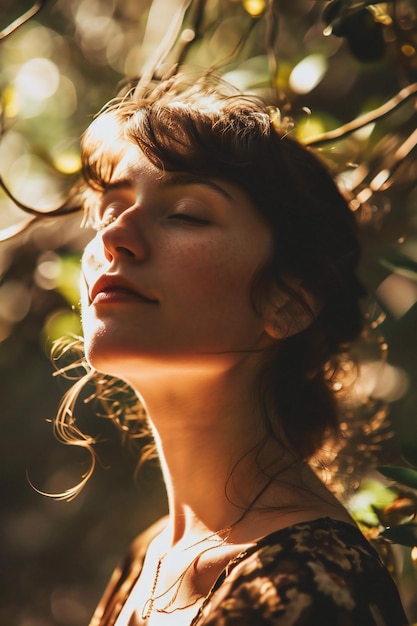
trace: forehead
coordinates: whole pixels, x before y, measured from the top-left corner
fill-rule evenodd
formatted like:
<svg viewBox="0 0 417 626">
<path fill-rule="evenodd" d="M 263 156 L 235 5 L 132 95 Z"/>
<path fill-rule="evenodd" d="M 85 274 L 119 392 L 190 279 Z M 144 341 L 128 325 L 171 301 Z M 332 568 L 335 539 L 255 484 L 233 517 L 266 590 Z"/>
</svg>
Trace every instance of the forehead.
<svg viewBox="0 0 417 626">
<path fill-rule="evenodd" d="M 155 167 L 138 147 L 132 144 L 127 144 L 112 174 L 110 181 L 111 184 L 120 180 L 130 180 L 134 181 L 140 178 L 154 178 L 160 180 L 164 178 L 164 172 Z"/>
<path fill-rule="evenodd" d="M 114 170 L 106 190 L 119 187 L 132 187 L 150 184 L 164 188 L 169 188 L 194 185 L 202 186 L 215 192 L 230 202 L 241 200 L 246 195 L 245 191 L 233 183 L 213 177 L 186 171 L 179 171 L 167 172 L 156 167 L 137 146 L 131 145 L 124 151 L 123 155 Z"/>
<path fill-rule="evenodd" d="M 262 250 L 262 257 L 264 261 L 270 257 L 273 247 L 273 234 L 269 223 L 258 209 L 244 188 L 230 180 L 190 171 L 166 171 L 155 166 L 146 156 L 138 146 L 126 144 L 115 165 L 109 181 L 104 188 L 104 196 L 114 190 L 125 189 L 132 190 L 137 202 L 142 202 L 156 198 L 161 199 L 160 194 L 175 192 L 172 198 L 173 203 L 178 200 L 178 193 L 186 195 L 198 193 L 199 201 L 205 203 L 212 211 L 213 222 L 220 224 L 232 235 L 232 239 L 239 235 L 250 240 L 251 245 L 258 251 Z M 163 196 L 166 200 L 172 196 Z"/>
</svg>

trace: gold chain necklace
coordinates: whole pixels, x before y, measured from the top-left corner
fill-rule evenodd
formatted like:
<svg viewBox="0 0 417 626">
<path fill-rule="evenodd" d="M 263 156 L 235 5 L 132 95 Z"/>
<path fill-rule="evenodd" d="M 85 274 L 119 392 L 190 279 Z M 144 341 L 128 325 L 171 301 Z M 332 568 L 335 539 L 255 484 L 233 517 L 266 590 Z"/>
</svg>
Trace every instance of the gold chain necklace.
<svg viewBox="0 0 417 626">
<path fill-rule="evenodd" d="M 184 610 L 192 606 L 197 603 L 201 596 L 197 596 L 195 600 L 186 605 L 172 608 L 178 596 L 182 584 L 187 573 L 197 562 L 202 555 L 211 550 L 225 544 L 234 526 L 242 520 L 243 515 L 235 523 L 228 527 L 212 533 L 206 537 L 184 548 L 184 552 L 193 548 L 202 543 L 215 539 L 215 545 L 207 547 L 198 553 L 169 587 L 160 594 L 156 595 L 156 590 L 158 583 L 162 564 L 168 553 L 167 551 L 158 558 L 155 574 L 150 595 L 143 607 L 141 617 L 145 622 L 149 619 L 153 611 L 160 613 L 172 613 L 176 611 Z M 164 606 L 157 607 L 156 602 L 167 596 L 172 590 L 172 596 Z M 223 533 L 226 536 L 222 537 Z"/>
<path fill-rule="evenodd" d="M 187 573 L 193 565 L 195 565 L 201 556 L 207 552 L 217 547 L 224 545 L 228 539 L 233 528 L 239 524 L 252 509 L 255 504 L 266 491 L 274 480 L 274 476 L 271 476 L 239 518 L 229 526 L 215 532 L 183 549 L 184 552 L 200 544 L 215 538 L 215 545 L 205 548 L 195 556 L 171 585 L 164 591 L 156 596 L 156 590 L 160 575 L 162 564 L 168 553 L 167 551 L 159 557 L 158 560 L 150 595 L 143 607 L 141 616 L 143 621 L 147 621 L 153 612 L 162 613 L 172 613 L 176 611 L 184 610 L 196 604 L 202 596 L 197 596 L 195 600 L 186 605 L 172 608 L 178 596 L 182 584 Z M 173 590 L 171 597 L 164 606 L 160 607 L 155 606 L 156 602 L 167 596 Z M 223 533 L 226 536 L 222 537 Z"/>
</svg>

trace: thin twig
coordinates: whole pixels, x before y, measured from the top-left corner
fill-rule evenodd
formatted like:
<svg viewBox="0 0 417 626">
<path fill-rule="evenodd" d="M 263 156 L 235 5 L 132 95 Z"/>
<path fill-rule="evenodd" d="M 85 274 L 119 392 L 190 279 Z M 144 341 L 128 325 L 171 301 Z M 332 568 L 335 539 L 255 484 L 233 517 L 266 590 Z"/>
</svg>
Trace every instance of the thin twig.
<svg viewBox="0 0 417 626">
<path fill-rule="evenodd" d="M 17 224 L 13 224 L 13 225 L 0 229 L 0 242 L 4 242 L 8 240 L 12 239 L 22 232 L 26 231 L 31 224 L 33 224 L 41 218 L 33 216 Z"/>
<path fill-rule="evenodd" d="M 192 39 L 184 41 L 183 42 L 178 53 L 176 61 L 177 67 L 181 65 L 186 57 L 190 48 L 202 37 L 201 26 L 203 22 L 204 14 L 207 0 L 196 0 L 196 2 L 192 3 L 189 8 L 194 4 L 198 5 L 195 10 L 193 23 L 191 24 L 191 28 L 194 32 L 194 36 Z"/>
<path fill-rule="evenodd" d="M 26 205 L 18 200 L 6 185 L 1 176 L 0 177 L 0 187 L 15 205 L 24 212 L 37 217 L 53 217 L 70 214 L 80 210 L 80 203 L 68 206 L 71 201 L 80 193 L 79 185 L 76 186 L 69 194 L 65 202 L 57 207 L 48 211 L 42 211 Z"/>
<path fill-rule="evenodd" d="M 248 27 L 241 36 L 239 40 L 231 52 L 227 54 L 227 56 L 218 61 L 211 66 L 210 67 L 207 73 L 212 74 L 216 72 L 220 68 L 224 71 L 228 64 L 231 64 L 234 59 L 238 58 L 239 55 L 250 36 L 253 30 L 258 22 L 258 18 L 251 17 L 249 23 Z"/>
<path fill-rule="evenodd" d="M 404 164 L 407 157 L 408 157 L 417 149 L 417 129 L 415 129 L 408 138 L 401 143 L 395 152 L 390 158 L 390 168 L 384 168 L 377 173 L 372 175 L 372 179 L 369 183 L 369 189 L 373 192 L 385 190 L 392 186 L 396 180 L 395 176 Z M 355 190 L 357 191 L 359 185 L 356 185 Z"/>
<path fill-rule="evenodd" d="M 417 83 L 412 83 L 398 92 L 395 96 L 379 107 L 370 112 L 363 115 L 345 124 L 338 128 L 328 132 L 305 139 L 303 143 L 308 146 L 316 146 L 342 139 L 356 131 L 389 115 L 408 100 L 417 94 Z"/>
<path fill-rule="evenodd" d="M 278 8 L 278 3 L 274 0 L 269 0 L 266 16 L 266 47 L 268 62 L 271 85 L 272 89 L 278 102 L 277 84 L 278 62 L 276 50 L 276 46 L 278 39 L 280 16 Z"/>
<path fill-rule="evenodd" d="M 135 97 L 140 98 L 144 90 L 148 87 L 149 83 L 155 75 L 157 70 L 161 65 L 171 50 L 177 38 L 183 23 L 185 14 L 192 1 L 193 0 L 182 0 L 171 20 L 170 26 L 157 49 L 143 69 L 141 77 L 135 89 Z M 151 26 L 149 23 L 147 30 Z M 145 38 L 146 40 L 146 31 Z"/>
<path fill-rule="evenodd" d="M 16 19 L 0 32 L 0 41 L 4 39 L 9 36 L 24 24 L 40 11 L 46 4 L 48 0 L 38 0 L 33 6 L 20 16 Z"/>
</svg>

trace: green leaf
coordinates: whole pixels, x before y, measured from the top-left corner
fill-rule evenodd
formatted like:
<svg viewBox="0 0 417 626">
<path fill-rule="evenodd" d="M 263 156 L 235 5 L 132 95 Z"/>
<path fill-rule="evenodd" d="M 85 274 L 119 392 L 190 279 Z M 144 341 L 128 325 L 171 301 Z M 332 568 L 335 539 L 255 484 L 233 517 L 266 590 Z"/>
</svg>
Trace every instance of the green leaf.
<svg viewBox="0 0 417 626">
<path fill-rule="evenodd" d="M 372 15 L 368 9 L 364 8 L 347 15 L 342 19 L 344 23 L 343 29 L 349 46 L 355 57 L 361 61 L 376 61 L 381 60 L 385 52 L 385 41 L 383 35 L 383 25 L 375 21 Z"/>
<path fill-rule="evenodd" d="M 378 466 L 377 469 L 382 475 L 403 485 L 409 487 L 413 489 L 417 489 L 417 470 L 412 469 L 398 466 Z"/>
<path fill-rule="evenodd" d="M 391 527 L 379 533 L 384 537 L 395 543 L 409 547 L 413 547 L 417 545 L 417 523 L 406 523 L 398 526 Z"/>
</svg>

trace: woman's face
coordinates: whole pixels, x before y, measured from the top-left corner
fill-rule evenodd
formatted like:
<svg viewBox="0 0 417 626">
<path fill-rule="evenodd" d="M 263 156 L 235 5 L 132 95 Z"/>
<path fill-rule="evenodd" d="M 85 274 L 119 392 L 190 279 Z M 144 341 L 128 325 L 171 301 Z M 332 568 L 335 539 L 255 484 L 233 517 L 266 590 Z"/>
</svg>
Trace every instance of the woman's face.
<svg viewBox="0 0 417 626">
<path fill-rule="evenodd" d="M 254 275 L 271 257 L 273 236 L 245 193 L 235 185 L 222 181 L 197 177 L 184 173 L 164 173 L 155 168 L 134 145 L 128 147 L 101 199 L 100 216 L 102 227 L 85 249 L 82 261 L 82 317 L 87 358 L 96 369 L 128 380 L 139 367 L 148 372 L 185 367 L 204 368 L 237 356 L 239 352 L 253 350 L 263 345 L 265 334 L 262 320 L 251 305 L 250 294 Z"/>
</svg>

